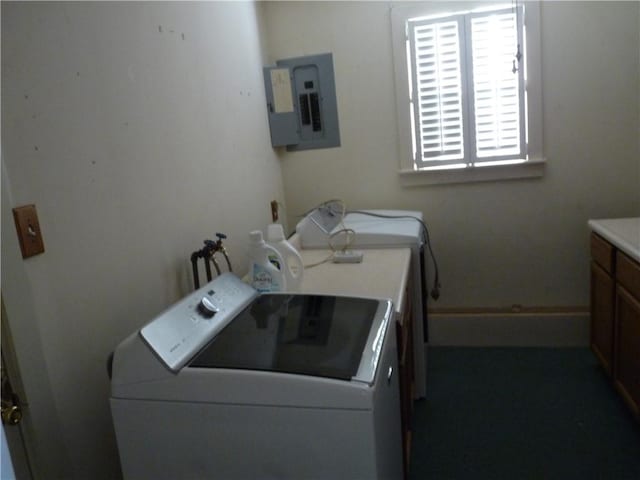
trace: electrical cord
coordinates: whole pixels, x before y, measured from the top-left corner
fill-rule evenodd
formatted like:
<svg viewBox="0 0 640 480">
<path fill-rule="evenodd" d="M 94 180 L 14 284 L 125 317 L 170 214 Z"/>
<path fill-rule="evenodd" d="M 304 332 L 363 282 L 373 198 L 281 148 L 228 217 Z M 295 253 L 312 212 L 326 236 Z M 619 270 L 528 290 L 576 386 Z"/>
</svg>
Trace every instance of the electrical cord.
<svg viewBox="0 0 640 480">
<path fill-rule="evenodd" d="M 315 210 L 324 209 L 331 216 L 339 215 L 340 219 L 338 225 L 343 227 L 329 235 L 327 242 L 328 246 L 331 251 L 330 255 L 318 262 L 303 266 L 306 270 L 325 263 L 332 260 L 337 252 L 347 250 L 353 242 L 356 232 L 352 229 L 346 228 L 344 224 L 344 218 L 346 214 L 346 206 L 345 202 L 339 199 L 332 199 L 324 202 L 309 210 L 302 215 L 304 217 L 308 215 Z M 336 238 L 343 234 L 346 236 L 345 242 L 342 248 L 338 248 L 335 243 Z M 338 210 L 334 207 L 338 204 L 340 208 Z"/>
<path fill-rule="evenodd" d="M 342 220 L 346 212 L 346 206 L 343 200 L 339 199 L 330 199 L 319 204 L 313 207 L 297 217 L 301 217 L 299 218 L 305 217 L 315 210 L 319 209 L 324 208 L 333 215 L 341 215 Z M 331 208 L 332 204 L 336 204 L 337 202 L 341 207 L 341 211 L 336 211 Z"/>
<path fill-rule="evenodd" d="M 343 228 L 333 233 L 329 236 L 328 243 L 329 247 L 331 251 L 330 255 L 323 260 L 309 265 L 304 265 L 304 268 L 307 269 L 312 268 L 332 260 L 337 252 L 342 251 L 347 251 L 352 244 L 355 237 L 356 233 L 353 229 L 347 228 Z M 336 238 L 344 234 L 346 238 L 343 246 L 341 247 L 336 246 L 335 241 Z"/>
<path fill-rule="evenodd" d="M 379 218 L 392 219 L 411 219 L 417 221 L 421 224 L 427 247 L 434 266 L 434 285 L 430 293 L 432 298 L 435 300 L 439 299 L 441 286 L 439 280 L 439 271 L 437 262 L 432 248 L 428 229 L 425 222 L 422 220 L 413 216 L 407 215 L 400 215 L 398 216 L 381 214 L 359 210 L 349 210 L 344 213 L 355 213 Z"/>
<path fill-rule="evenodd" d="M 333 239 L 342 234 L 346 234 L 346 240 L 344 245 L 340 250 L 345 252 L 352 244 L 357 233 L 353 229 L 345 228 L 344 219 L 347 213 L 354 213 L 374 217 L 388 219 L 407 219 L 414 220 L 420 223 L 425 242 L 434 266 L 434 285 L 430 293 L 431 297 L 435 300 L 439 299 L 441 285 L 439 279 L 439 271 L 438 264 L 431 243 L 428 227 L 424 221 L 413 216 L 407 215 L 388 215 L 359 210 L 347 210 L 345 202 L 340 199 L 331 199 L 321 203 L 304 213 L 303 217 L 308 215 L 315 210 L 324 208 L 328 214 L 332 216 L 337 215 L 341 217 L 338 225 L 342 227 L 329 236 L 328 243 L 331 253 L 328 257 L 321 261 L 310 265 L 305 265 L 304 268 L 311 268 L 327 262 L 333 259 L 338 250 Z M 335 208 L 336 204 L 340 206 L 339 210 Z"/>
<path fill-rule="evenodd" d="M 303 269 L 310 269 L 325 263 L 333 259 L 335 252 L 331 252 L 331 254 L 324 259 L 315 263 L 304 265 L 303 264 Z"/>
</svg>

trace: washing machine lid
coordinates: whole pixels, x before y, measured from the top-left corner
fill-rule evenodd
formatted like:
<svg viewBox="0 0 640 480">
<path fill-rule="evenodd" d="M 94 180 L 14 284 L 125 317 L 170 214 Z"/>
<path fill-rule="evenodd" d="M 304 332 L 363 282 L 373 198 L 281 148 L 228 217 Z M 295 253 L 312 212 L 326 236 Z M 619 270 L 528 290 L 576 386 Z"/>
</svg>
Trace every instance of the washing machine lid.
<svg viewBox="0 0 640 480">
<path fill-rule="evenodd" d="M 301 294 L 264 294 L 256 299 L 220 332 L 189 364 L 188 368 L 217 368 L 255 370 L 305 375 L 373 383 L 387 328 L 392 318 L 392 306 L 390 301 L 348 297 Z"/>
</svg>

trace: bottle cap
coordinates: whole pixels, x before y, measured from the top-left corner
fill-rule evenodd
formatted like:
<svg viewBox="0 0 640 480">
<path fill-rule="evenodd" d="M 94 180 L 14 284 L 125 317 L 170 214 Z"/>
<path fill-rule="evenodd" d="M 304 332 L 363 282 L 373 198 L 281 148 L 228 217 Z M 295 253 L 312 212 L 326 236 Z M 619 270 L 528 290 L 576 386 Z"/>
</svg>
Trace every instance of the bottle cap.
<svg viewBox="0 0 640 480">
<path fill-rule="evenodd" d="M 285 239 L 284 235 L 283 226 L 277 223 L 269 224 L 267 228 L 267 239 L 270 241 L 277 242 Z"/>
<path fill-rule="evenodd" d="M 258 230 L 254 230 L 256 231 L 251 231 L 249 235 L 250 237 L 250 242 L 252 243 L 256 243 L 258 244 L 263 242 L 263 238 L 262 231 Z"/>
</svg>

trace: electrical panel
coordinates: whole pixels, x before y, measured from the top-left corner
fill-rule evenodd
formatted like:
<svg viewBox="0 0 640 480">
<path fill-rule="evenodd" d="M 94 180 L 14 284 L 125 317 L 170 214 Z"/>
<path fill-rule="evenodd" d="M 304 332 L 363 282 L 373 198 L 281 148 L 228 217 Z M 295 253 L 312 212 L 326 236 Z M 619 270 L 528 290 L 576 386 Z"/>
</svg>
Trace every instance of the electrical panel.
<svg viewBox="0 0 640 480">
<path fill-rule="evenodd" d="M 263 67 L 264 78 L 272 145 L 276 147 L 285 145 L 288 151 L 335 147 L 340 146 L 340 140 L 334 75 L 332 53 L 278 60 L 275 66 Z"/>
</svg>

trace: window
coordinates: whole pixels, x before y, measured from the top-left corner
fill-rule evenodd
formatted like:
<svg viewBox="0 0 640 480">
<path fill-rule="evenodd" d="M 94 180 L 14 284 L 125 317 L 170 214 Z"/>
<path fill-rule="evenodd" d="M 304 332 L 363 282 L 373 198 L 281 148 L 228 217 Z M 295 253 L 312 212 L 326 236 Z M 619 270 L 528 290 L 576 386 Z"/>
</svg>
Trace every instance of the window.
<svg viewBox="0 0 640 480">
<path fill-rule="evenodd" d="M 417 15 L 425 6 L 413 6 L 411 11 L 392 12 L 400 142 L 405 143 L 400 150 L 402 173 L 420 173 L 439 172 L 440 177 L 460 181 L 541 175 L 541 169 L 532 170 L 530 165 L 541 164 L 541 109 L 539 53 L 536 49 L 535 35 L 539 30 L 536 23 L 526 16 L 537 17 L 535 7 L 530 10 L 528 5 L 526 11 L 522 6 Z M 515 166 L 527 164 L 525 170 Z M 403 126 L 411 133 L 407 136 Z"/>
</svg>

